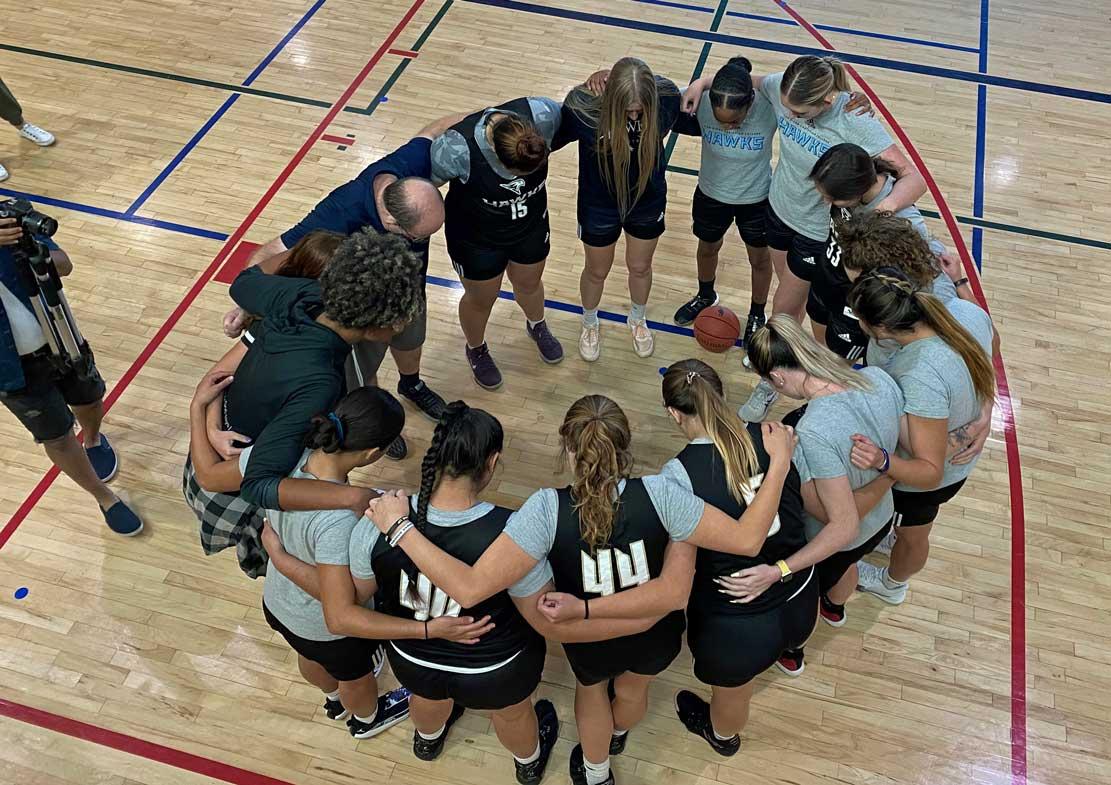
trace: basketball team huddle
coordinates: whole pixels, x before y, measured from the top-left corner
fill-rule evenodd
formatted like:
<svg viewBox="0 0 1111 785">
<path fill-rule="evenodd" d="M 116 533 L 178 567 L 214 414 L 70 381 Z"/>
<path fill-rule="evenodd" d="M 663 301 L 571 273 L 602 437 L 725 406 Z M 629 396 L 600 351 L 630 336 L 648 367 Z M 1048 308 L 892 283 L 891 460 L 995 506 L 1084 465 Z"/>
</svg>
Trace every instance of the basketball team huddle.
<svg viewBox="0 0 1111 785">
<path fill-rule="evenodd" d="M 927 562 L 932 524 L 969 478 L 990 433 L 998 336 L 953 257 L 930 235 L 915 203 L 926 183 L 849 84 L 838 61 L 805 55 L 780 73 L 757 77 L 743 56 L 681 90 L 636 58 L 624 58 L 558 100 L 530 97 L 440 120 L 327 196 L 297 225 L 258 249 L 232 285 L 225 332 L 239 339 L 198 385 L 190 409 L 190 451 L 182 482 L 207 554 L 234 547 L 242 570 L 264 580 L 263 609 L 268 624 L 295 649 L 301 676 L 322 691 L 324 712 L 362 740 L 411 718 L 414 755 L 425 761 L 440 756 L 452 726 L 467 709 L 487 711 L 522 785 L 540 782 L 560 733 L 556 708 L 534 694 L 543 676 L 547 641 L 560 644 L 576 680 L 574 715 L 578 738 L 568 765 L 574 785 L 614 783 L 611 757 L 622 753 L 647 710 L 649 683 L 677 659 L 685 638 L 706 697 L 683 689 L 673 699 L 679 721 L 723 757 L 738 753 L 757 676 L 772 667 L 791 677 L 804 672 L 805 646 L 819 619 L 837 628 L 846 622 L 845 603 L 857 589 L 896 606 Z M 646 311 L 667 199 L 665 140 L 672 131 L 701 138 L 701 166 L 692 208 L 698 290 L 673 316 L 715 352 L 742 341 L 744 363 L 759 379 L 738 411 L 713 366 L 691 358 L 663 368 L 660 399 L 687 445 L 656 474 L 635 477 L 633 433 L 618 401 L 588 393 L 569 406 L 556 435 L 569 486 L 536 490 L 516 511 L 482 500 L 505 450 L 506 435 L 496 414 L 441 397 L 420 376 L 429 238 L 443 226 L 449 255 L 463 285 L 458 315 L 472 376 L 483 389 L 501 388 L 504 379 L 485 339 L 490 314 L 507 276 L 542 361 L 562 362 L 564 348 L 545 323 L 543 273 L 550 247 L 546 186 L 549 154 L 575 142 L 579 149 L 577 216 L 585 260 L 580 280 L 582 360 L 599 361 L 603 342 L 598 307 L 623 234 L 630 301 L 626 323 L 634 354 L 648 358 L 655 346 Z M 348 481 L 352 470 L 406 455 L 404 406 L 376 380 L 387 351 L 399 369 L 398 395 L 436 423 L 417 492 L 363 488 Z M 743 324 L 719 305 L 715 286 L 719 252 L 735 224 L 750 260 L 752 300 Z M 781 396 L 799 402 L 779 423 L 767 419 Z M 387 660 L 400 688 L 380 692 L 377 677 Z M 863 559 L 874 552 L 890 555 L 886 568 Z M 779 131 L 779 157 L 772 169 L 772 140 Z"/>
</svg>

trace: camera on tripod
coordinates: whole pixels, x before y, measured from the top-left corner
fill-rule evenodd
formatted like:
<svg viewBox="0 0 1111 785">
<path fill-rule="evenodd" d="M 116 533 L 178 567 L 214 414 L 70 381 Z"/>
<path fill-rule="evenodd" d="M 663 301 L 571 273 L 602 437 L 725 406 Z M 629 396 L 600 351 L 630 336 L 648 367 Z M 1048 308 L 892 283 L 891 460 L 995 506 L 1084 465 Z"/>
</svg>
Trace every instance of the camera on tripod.
<svg viewBox="0 0 1111 785">
<path fill-rule="evenodd" d="M 59 226 L 56 220 L 35 210 L 29 201 L 20 199 L 0 200 L 0 218 L 13 218 L 22 230 L 22 234 L 16 245 L 11 247 L 11 255 L 21 274 L 35 314 L 45 337 L 53 359 L 60 367 L 84 375 L 92 371 L 92 354 L 82 336 L 68 304 L 56 266 L 51 257 L 50 248 L 37 238 L 54 236 Z"/>
</svg>

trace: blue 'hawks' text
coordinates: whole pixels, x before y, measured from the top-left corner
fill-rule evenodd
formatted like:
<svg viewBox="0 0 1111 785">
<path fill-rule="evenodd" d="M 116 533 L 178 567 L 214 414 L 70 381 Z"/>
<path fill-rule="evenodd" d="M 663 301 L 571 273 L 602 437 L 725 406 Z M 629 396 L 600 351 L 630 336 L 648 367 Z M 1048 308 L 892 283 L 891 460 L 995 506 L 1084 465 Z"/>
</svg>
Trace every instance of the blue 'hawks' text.
<svg viewBox="0 0 1111 785">
<path fill-rule="evenodd" d="M 764 151 L 766 143 L 766 137 L 762 134 L 744 134 L 730 133 L 712 129 L 704 129 L 702 135 L 704 142 L 710 145 L 733 149 L 756 151 Z"/>
<path fill-rule="evenodd" d="M 805 130 L 785 117 L 779 117 L 777 121 L 782 138 L 794 141 L 816 157 L 820 157 L 830 148 L 829 144 Z"/>
</svg>

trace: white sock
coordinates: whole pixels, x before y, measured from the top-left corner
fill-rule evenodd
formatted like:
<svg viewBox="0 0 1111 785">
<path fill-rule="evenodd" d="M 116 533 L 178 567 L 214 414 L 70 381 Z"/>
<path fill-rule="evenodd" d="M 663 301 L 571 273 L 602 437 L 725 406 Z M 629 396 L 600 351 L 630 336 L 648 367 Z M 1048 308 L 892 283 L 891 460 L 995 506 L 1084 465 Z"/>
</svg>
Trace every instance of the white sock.
<svg viewBox="0 0 1111 785">
<path fill-rule="evenodd" d="M 590 309 L 583 309 L 582 320 L 584 325 L 590 327 L 598 326 L 599 322 L 598 315 L 598 308 Z"/>
<path fill-rule="evenodd" d="M 881 575 L 884 586 L 889 589 L 895 589 L 907 585 L 907 581 L 897 581 L 889 576 L 889 568 L 883 568 Z"/>
<path fill-rule="evenodd" d="M 543 319 L 535 321 L 526 318 L 527 324 L 531 329 L 535 329 L 537 325 L 542 324 L 545 320 Z"/>
<path fill-rule="evenodd" d="M 715 738 L 720 741 L 729 741 L 735 738 L 736 734 L 729 736 L 722 736 L 713 728 L 711 722 L 712 731 Z"/>
<path fill-rule="evenodd" d="M 340 693 L 338 689 L 335 692 L 325 693 L 328 700 L 335 701 L 340 701 Z"/>
<path fill-rule="evenodd" d="M 529 764 L 539 759 L 540 755 L 540 744 L 538 739 L 536 748 L 532 754 L 526 758 L 520 758 L 514 755 L 514 760 L 523 765 Z"/>
<path fill-rule="evenodd" d="M 595 764 L 586 759 L 585 754 L 583 759 L 584 763 L 587 785 L 600 785 L 608 779 L 610 774 L 610 760 L 608 756 L 602 763 Z"/>
<path fill-rule="evenodd" d="M 613 736 L 620 737 L 625 736 L 628 732 L 628 730 L 619 730 L 615 728 L 613 732 Z"/>
<path fill-rule="evenodd" d="M 467 345 L 468 349 L 472 351 L 476 350 L 482 347 L 487 342 L 483 342 L 477 346 L 471 346 L 468 341 Z"/>
<path fill-rule="evenodd" d="M 372 724 L 377 714 L 377 705 L 374 711 L 367 717 L 362 717 L 356 714 L 353 715 L 357 721 L 367 724 Z"/>
<path fill-rule="evenodd" d="M 418 730 L 418 735 L 423 739 L 429 741 L 433 741 L 441 737 L 446 729 L 446 722 L 438 731 L 432 734 L 426 734 Z"/>
<path fill-rule="evenodd" d="M 631 303 L 629 317 L 629 321 L 638 322 L 642 322 L 646 321 L 646 304 L 641 304 Z"/>
</svg>

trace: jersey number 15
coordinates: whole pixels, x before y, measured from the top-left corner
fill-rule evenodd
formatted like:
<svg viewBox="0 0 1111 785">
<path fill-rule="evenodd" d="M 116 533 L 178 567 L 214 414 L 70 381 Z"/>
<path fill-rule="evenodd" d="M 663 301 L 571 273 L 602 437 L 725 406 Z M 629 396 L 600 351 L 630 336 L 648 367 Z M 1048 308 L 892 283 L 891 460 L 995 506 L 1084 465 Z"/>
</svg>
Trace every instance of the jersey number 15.
<svg viewBox="0 0 1111 785">
<path fill-rule="evenodd" d="M 520 201 L 518 202 L 510 202 L 509 206 L 511 214 L 511 218 L 514 220 L 521 218 L 527 215 L 528 211 L 528 207 L 526 201 Z"/>
</svg>

